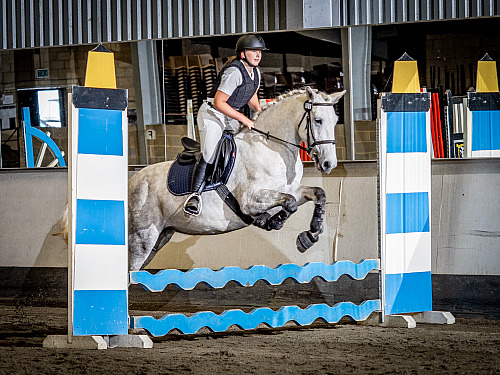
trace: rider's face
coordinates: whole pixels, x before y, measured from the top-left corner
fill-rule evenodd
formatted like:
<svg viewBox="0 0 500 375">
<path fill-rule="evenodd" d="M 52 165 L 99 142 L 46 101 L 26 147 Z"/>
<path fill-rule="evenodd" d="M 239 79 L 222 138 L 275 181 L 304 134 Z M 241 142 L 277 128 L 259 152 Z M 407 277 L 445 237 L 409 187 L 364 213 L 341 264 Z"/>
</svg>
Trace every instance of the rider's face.
<svg viewBox="0 0 500 375">
<path fill-rule="evenodd" d="M 247 49 L 245 52 L 241 52 L 241 56 L 242 58 L 244 57 L 243 54 L 245 53 L 246 55 L 247 60 L 253 65 L 255 66 L 259 65 L 260 62 L 262 57 L 262 51 L 260 50 Z"/>
</svg>

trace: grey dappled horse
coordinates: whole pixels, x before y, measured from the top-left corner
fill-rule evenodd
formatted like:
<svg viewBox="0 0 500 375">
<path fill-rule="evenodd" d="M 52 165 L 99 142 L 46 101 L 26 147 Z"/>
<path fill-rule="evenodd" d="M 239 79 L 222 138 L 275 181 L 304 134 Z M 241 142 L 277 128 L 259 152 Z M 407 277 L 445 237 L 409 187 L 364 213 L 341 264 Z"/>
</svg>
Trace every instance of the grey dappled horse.
<svg viewBox="0 0 500 375">
<path fill-rule="evenodd" d="M 344 95 L 345 91 L 328 95 L 308 89 L 296 90 L 284 95 L 255 116 L 255 128 L 268 133 L 284 141 L 274 140 L 245 128 L 234 136 L 237 149 L 237 155 L 232 173 L 226 185 L 239 202 L 242 212 L 254 219 L 253 225 L 269 230 L 281 228 L 288 217 L 296 211 L 298 207 L 308 201 L 314 201 L 315 207 L 309 230 L 301 233 L 297 239 L 298 251 L 304 251 L 314 243 L 323 229 L 324 206 L 327 200 L 323 188 L 300 185 L 303 169 L 298 148 L 292 145 L 305 141 L 308 147 L 312 146 L 311 154 L 317 168 L 324 173 L 329 173 L 337 166 L 334 127 L 338 120 L 333 105 Z M 189 216 L 182 211 L 186 196 L 173 196 L 167 188 L 166 179 L 171 161 L 151 165 L 139 171 L 129 180 L 129 266 L 131 270 L 137 270 L 145 267 L 176 232 L 194 235 L 217 234 L 233 231 L 247 226 L 222 200 L 214 190 L 202 193 L 203 207 L 200 216 Z M 304 115 L 305 101 L 310 101 L 310 129 L 308 137 Z"/>
</svg>

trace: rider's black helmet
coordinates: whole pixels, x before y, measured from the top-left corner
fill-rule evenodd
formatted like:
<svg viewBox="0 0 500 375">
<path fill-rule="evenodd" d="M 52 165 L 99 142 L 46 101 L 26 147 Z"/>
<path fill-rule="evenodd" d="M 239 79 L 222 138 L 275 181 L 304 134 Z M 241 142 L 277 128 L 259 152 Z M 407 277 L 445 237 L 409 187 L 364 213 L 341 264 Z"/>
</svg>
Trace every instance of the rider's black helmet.
<svg viewBox="0 0 500 375">
<path fill-rule="evenodd" d="M 244 51 L 245 49 L 262 50 L 267 50 L 265 43 L 262 37 L 258 35 L 252 34 L 247 34 L 242 36 L 238 39 L 238 40 L 236 44 L 236 52 Z"/>
</svg>

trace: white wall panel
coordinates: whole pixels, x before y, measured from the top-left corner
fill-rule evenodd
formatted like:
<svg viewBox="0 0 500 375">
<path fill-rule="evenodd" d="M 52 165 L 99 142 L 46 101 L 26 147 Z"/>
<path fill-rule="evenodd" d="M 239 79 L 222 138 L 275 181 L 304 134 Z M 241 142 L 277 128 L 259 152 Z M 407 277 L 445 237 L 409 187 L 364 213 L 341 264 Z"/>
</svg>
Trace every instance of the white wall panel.
<svg viewBox="0 0 500 375">
<path fill-rule="evenodd" d="M 154 261 L 153 268 L 179 267 L 184 268 L 210 266 L 217 268 L 227 265 L 248 266 L 252 264 L 267 264 L 271 266 L 290 261 L 302 262 L 331 259 L 335 250 L 334 241 L 338 228 L 338 259 L 358 260 L 377 257 L 377 215 L 376 194 L 377 188 L 376 163 L 372 162 L 341 163 L 331 176 L 322 177 L 314 168 L 305 168 L 303 183 L 311 185 L 323 185 L 327 194 L 326 217 L 326 230 L 320 241 L 304 254 L 298 254 L 294 244 L 296 235 L 308 225 L 312 211 L 311 205 L 302 206 L 281 231 L 267 232 L 257 228 L 250 228 L 219 236 L 187 236 L 176 234 Z M 475 275 L 500 275 L 500 195 L 497 190 L 500 185 L 500 159 L 470 159 L 461 161 L 436 160 L 432 161 L 432 272 L 440 274 Z M 62 168 L 50 171 L 0 171 L 0 267 L 67 267 L 67 244 L 60 238 L 51 235 L 59 230 L 56 224 L 62 213 L 67 197 L 67 170 Z M 342 183 L 342 196 L 338 195 Z"/>
</svg>

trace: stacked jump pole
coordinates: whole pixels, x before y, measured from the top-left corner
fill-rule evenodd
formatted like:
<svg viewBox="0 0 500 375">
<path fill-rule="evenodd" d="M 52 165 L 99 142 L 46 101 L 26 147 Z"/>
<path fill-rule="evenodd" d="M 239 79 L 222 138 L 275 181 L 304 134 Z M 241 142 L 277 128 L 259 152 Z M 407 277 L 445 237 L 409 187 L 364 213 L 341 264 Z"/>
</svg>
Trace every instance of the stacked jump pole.
<svg viewBox="0 0 500 375">
<path fill-rule="evenodd" d="M 204 267 L 183 272 L 179 270 L 164 270 L 154 275 L 146 271 L 127 272 L 127 146 L 126 91 L 102 85 L 111 76 L 115 82 L 114 67 L 102 74 L 102 66 L 113 60 L 112 54 L 101 46 L 90 53 L 87 71 L 86 88 L 73 88 L 70 159 L 70 211 L 68 336 L 48 336 L 43 345 L 47 347 L 95 348 L 121 347 L 152 347 L 152 341 L 145 335 L 128 335 L 129 328 L 147 330 L 154 336 L 163 336 L 174 330 L 189 334 L 195 333 L 203 327 L 219 333 L 234 325 L 244 329 L 253 329 L 262 324 L 275 328 L 292 321 L 299 325 L 309 325 L 318 319 L 333 324 L 346 316 L 355 321 L 385 326 L 414 327 L 416 321 L 453 324 L 454 318 L 448 313 L 432 312 L 430 257 L 430 140 L 429 95 L 419 93 L 416 63 L 405 56 L 396 63 L 393 93 L 384 95 L 379 125 L 380 209 L 380 259 L 365 260 L 358 263 L 343 261 L 331 264 L 309 263 L 302 266 L 287 264 L 272 268 L 265 266 L 253 266 L 247 269 L 226 267 L 216 271 Z M 238 310 L 228 310 L 219 315 L 209 311 L 202 311 L 190 316 L 182 314 L 168 314 L 159 319 L 148 316 L 128 317 L 128 284 L 139 284 L 151 291 L 162 291 L 169 284 L 188 291 L 201 282 L 213 288 L 223 288 L 230 280 L 242 287 L 252 287 L 259 279 L 270 285 L 278 285 L 288 278 L 300 283 L 309 283 L 315 276 L 334 283 L 343 274 L 357 281 L 365 278 L 370 271 L 380 273 L 379 298 L 359 303 L 341 302 L 334 305 L 314 304 L 303 309 L 296 306 L 284 306 L 276 311 L 269 308 L 257 308 L 248 313 Z M 91 65 L 96 62 L 101 65 L 95 72 Z M 101 77 L 92 83 L 92 77 Z"/>
<path fill-rule="evenodd" d="M 317 319 L 327 323 L 335 323 L 345 316 L 357 321 L 364 321 L 373 313 L 381 310 L 381 304 L 379 299 L 362 301 L 359 305 L 349 302 L 341 302 L 331 306 L 324 304 L 312 304 L 303 309 L 297 306 L 283 306 L 276 311 L 269 308 L 257 308 L 248 313 L 238 309 L 227 310 L 219 315 L 209 311 L 202 311 L 190 316 L 182 314 L 168 314 L 159 319 L 148 316 L 131 317 L 131 327 L 145 329 L 154 336 L 164 336 L 174 329 L 186 334 L 192 334 L 205 327 L 214 332 L 222 332 L 228 330 L 232 324 L 242 329 L 255 329 L 261 324 L 274 328 L 282 327 L 288 322 L 292 321 L 301 326 L 310 325 Z M 206 268 L 199 268 L 184 272 L 177 270 L 164 270 L 154 275 L 146 271 L 139 271 L 131 272 L 131 283 L 141 285 L 152 292 L 161 292 L 169 285 L 173 284 L 180 289 L 187 290 L 193 289 L 198 283 L 203 283 L 212 288 L 222 288 L 231 280 L 241 287 L 252 287 L 257 281 L 262 280 L 269 285 L 279 285 L 287 279 L 291 279 L 297 283 L 309 283 L 314 277 L 318 277 L 327 282 L 336 282 L 340 276 L 345 275 L 354 280 L 362 280 L 372 271 L 378 271 L 380 267 L 379 259 L 363 260 L 358 264 L 348 261 L 336 262 L 330 265 L 323 263 L 308 263 L 303 266 L 291 264 L 280 265 L 275 268 L 260 265 L 244 269 L 237 267 L 225 267 L 216 271 Z"/>
</svg>

